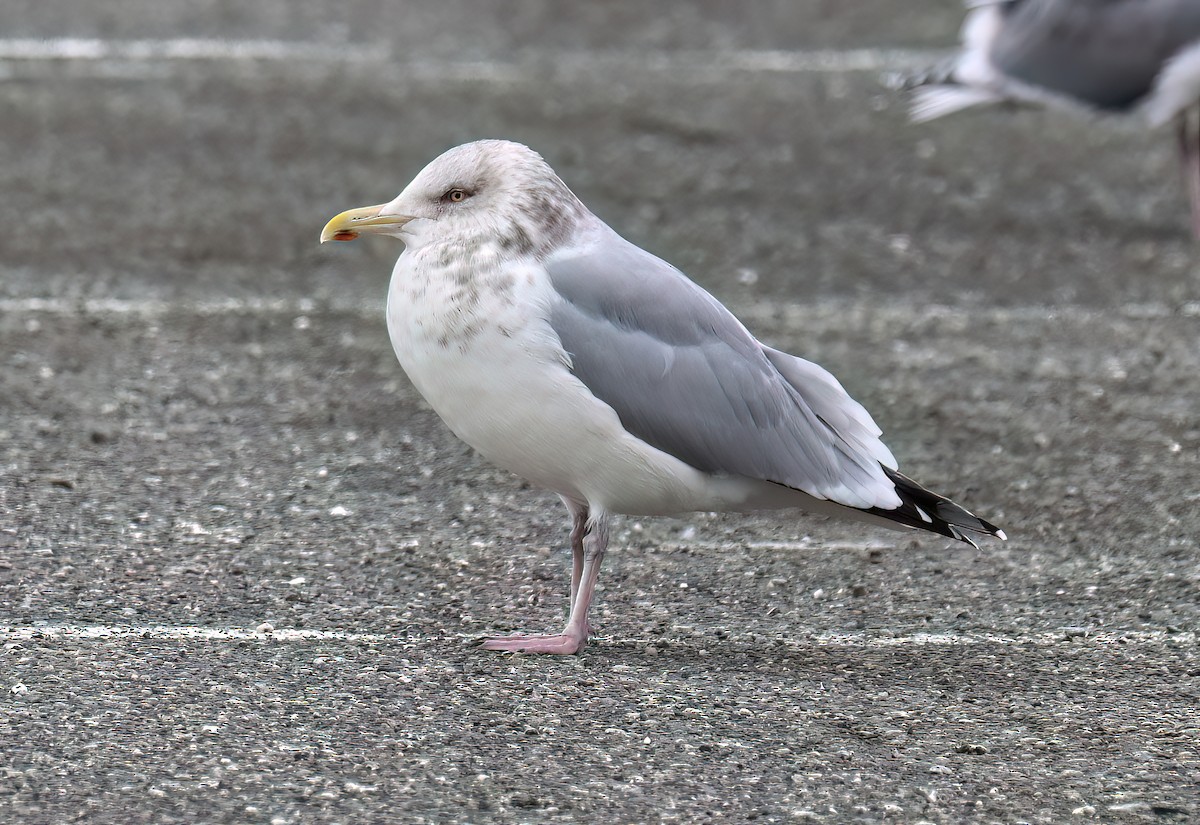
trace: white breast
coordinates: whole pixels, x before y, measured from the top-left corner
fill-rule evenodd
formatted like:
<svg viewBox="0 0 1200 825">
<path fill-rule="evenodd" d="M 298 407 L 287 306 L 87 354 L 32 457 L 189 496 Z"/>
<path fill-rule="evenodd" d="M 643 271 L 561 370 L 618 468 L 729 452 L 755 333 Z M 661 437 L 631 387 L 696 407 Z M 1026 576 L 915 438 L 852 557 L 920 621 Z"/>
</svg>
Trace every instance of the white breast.
<svg viewBox="0 0 1200 825">
<path fill-rule="evenodd" d="M 473 259 L 472 280 L 432 268 L 431 254 L 419 249 L 401 256 L 393 273 L 387 304 L 388 329 L 397 357 L 417 389 L 456 435 L 494 463 L 540 486 L 596 508 L 634 514 L 657 514 L 740 506 L 751 493 L 743 479 L 733 484 L 706 475 L 626 433 L 613 409 L 596 398 L 569 370 L 569 357 L 546 319 L 553 293 L 544 269 L 536 265 L 480 266 L 480 258 Z"/>
</svg>

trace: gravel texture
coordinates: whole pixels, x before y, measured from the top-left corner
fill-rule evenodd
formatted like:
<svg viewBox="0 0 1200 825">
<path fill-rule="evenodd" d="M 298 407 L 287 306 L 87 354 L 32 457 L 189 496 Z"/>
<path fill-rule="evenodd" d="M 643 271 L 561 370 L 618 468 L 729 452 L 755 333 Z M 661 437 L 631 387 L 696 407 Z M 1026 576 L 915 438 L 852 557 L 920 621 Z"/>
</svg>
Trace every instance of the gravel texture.
<svg viewBox="0 0 1200 825">
<path fill-rule="evenodd" d="M 995 110 L 916 127 L 874 71 L 762 71 L 727 66 L 743 50 L 931 48 L 954 41 L 959 4 L 924 0 L 896 18 L 890 4 L 763 3 L 736 15 L 726 3 L 604 3 L 576 14 L 530 0 L 489 3 L 151 3 L 11 3 L 0 14 L 5 37 L 214 38 L 294 42 L 335 49 L 306 60 L 0 58 L 0 600 L 0 822 L 264 822 L 1182 822 L 1200 819 L 1200 276 L 1169 140 L 1118 122 Z M 560 659 L 482 654 L 473 643 L 485 634 L 556 629 L 565 610 L 567 516 L 555 498 L 487 465 L 446 431 L 394 364 L 381 313 L 394 243 L 315 246 L 320 226 L 337 210 L 388 199 L 442 148 L 477 137 L 510 137 L 533 144 L 607 222 L 713 289 L 764 341 L 823 363 L 876 415 L 904 471 L 1003 526 L 1012 540 L 972 550 L 955 543 L 785 513 L 620 520 L 599 586 L 596 639 L 582 656 Z"/>
</svg>

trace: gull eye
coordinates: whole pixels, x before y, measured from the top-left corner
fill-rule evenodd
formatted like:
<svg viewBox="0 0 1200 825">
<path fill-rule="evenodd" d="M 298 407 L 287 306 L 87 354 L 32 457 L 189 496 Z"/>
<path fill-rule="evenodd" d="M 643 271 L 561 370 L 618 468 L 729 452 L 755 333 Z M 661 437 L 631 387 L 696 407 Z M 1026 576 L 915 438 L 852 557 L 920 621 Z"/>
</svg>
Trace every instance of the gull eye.
<svg viewBox="0 0 1200 825">
<path fill-rule="evenodd" d="M 455 203 L 459 203 L 463 201 L 468 197 L 468 193 L 464 190 L 460 188 L 455 188 L 448 190 L 442 197 L 443 202 Z"/>
</svg>

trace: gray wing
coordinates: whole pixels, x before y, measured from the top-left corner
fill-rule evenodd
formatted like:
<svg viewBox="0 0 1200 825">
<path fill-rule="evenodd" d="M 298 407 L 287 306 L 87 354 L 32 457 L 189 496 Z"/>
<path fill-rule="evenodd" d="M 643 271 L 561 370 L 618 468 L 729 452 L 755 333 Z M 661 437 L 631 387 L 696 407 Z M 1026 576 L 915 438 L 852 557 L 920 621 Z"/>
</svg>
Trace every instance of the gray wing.
<svg viewBox="0 0 1200 825">
<path fill-rule="evenodd" d="M 548 260 L 547 269 L 558 298 L 551 308 L 550 323 L 570 357 L 572 371 L 596 396 L 615 409 L 624 427 L 639 438 L 705 472 L 738 475 L 774 482 L 855 507 L 871 507 L 882 501 L 895 501 L 894 486 L 885 476 L 880 462 L 894 468 L 894 459 L 878 439 L 879 431 L 864 409 L 849 397 L 832 376 L 815 364 L 763 347 L 722 304 L 671 266 L 613 234 L 588 252 Z"/>
<path fill-rule="evenodd" d="M 1021 82 L 1069 96 L 1103 109 L 1124 109 L 1132 106 L 1152 90 L 1156 79 L 1168 61 L 1188 45 L 1200 39 L 1200 3 L 1195 0 L 1009 0 L 1002 8 L 1004 22 L 990 48 L 989 57 L 998 70 Z"/>
</svg>

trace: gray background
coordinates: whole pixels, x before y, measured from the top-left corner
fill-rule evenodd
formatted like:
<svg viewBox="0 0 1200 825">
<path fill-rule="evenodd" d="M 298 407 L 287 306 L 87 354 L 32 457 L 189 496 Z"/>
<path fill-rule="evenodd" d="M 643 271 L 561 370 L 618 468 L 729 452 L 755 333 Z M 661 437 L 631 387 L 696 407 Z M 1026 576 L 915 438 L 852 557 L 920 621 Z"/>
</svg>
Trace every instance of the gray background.
<svg viewBox="0 0 1200 825">
<path fill-rule="evenodd" d="M 5 2 L 0 25 L 0 821 L 209 822 L 1183 821 L 1200 816 L 1198 613 L 1200 282 L 1170 138 L 1124 121 L 993 110 L 912 127 L 884 72 L 919 66 L 953 44 L 962 12 L 956 2 L 823 2 L 446 2 Z M 581 657 L 557 659 L 483 654 L 472 643 L 485 634 L 556 629 L 566 605 L 566 520 L 557 500 L 483 463 L 448 434 L 394 364 L 381 314 L 395 244 L 381 239 L 318 248 L 319 227 L 338 210 L 388 199 L 446 147 L 478 137 L 509 137 L 536 147 L 595 212 L 632 240 L 677 264 L 733 308 L 763 340 L 825 364 L 875 415 L 906 472 L 1005 527 L 1012 540 L 973 551 L 955 543 L 785 513 L 620 521 L 600 584 L 597 639 Z"/>
</svg>

